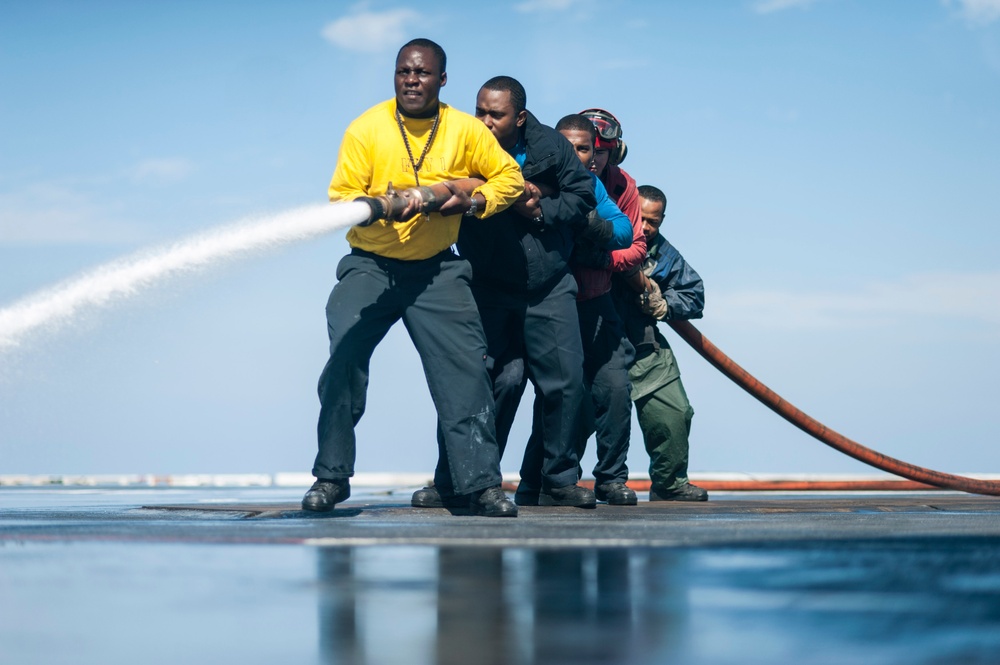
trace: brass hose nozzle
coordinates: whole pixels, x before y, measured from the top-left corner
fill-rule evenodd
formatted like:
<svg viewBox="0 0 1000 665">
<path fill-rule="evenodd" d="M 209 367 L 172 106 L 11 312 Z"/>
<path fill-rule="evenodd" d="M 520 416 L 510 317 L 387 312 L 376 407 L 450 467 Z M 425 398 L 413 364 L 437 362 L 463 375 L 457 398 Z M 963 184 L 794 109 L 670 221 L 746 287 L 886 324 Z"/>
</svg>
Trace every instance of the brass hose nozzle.
<svg viewBox="0 0 1000 665">
<path fill-rule="evenodd" d="M 354 200 L 367 203 L 371 209 L 371 213 L 367 219 L 357 224 L 359 226 L 368 226 L 379 220 L 394 222 L 405 221 L 399 217 L 413 198 L 420 200 L 420 213 L 425 214 L 438 211 L 444 203 L 454 195 L 449 185 L 456 186 L 470 195 L 478 187 L 485 183 L 481 178 L 467 178 L 453 181 L 444 181 L 428 186 L 413 187 L 400 192 L 394 188 L 390 181 L 384 195 L 369 197 L 360 197 Z"/>
</svg>

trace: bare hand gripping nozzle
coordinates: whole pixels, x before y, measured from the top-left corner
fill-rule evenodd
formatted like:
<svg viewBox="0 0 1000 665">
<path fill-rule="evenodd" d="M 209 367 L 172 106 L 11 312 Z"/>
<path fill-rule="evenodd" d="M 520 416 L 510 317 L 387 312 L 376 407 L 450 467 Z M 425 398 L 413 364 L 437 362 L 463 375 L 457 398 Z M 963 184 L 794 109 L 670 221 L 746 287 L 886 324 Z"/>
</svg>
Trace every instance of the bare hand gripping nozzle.
<svg viewBox="0 0 1000 665">
<path fill-rule="evenodd" d="M 451 187 L 455 187 L 469 195 L 478 187 L 484 184 L 484 180 L 477 178 L 468 178 L 452 181 L 444 181 L 428 186 L 415 187 L 400 191 L 395 190 L 390 182 L 384 195 L 372 197 L 360 197 L 353 200 L 367 203 L 372 211 L 367 219 L 357 224 L 357 226 L 368 226 L 381 219 L 394 222 L 403 221 L 400 217 L 410 201 L 416 198 L 420 203 L 420 212 L 424 214 L 438 211 L 454 194 Z"/>
</svg>

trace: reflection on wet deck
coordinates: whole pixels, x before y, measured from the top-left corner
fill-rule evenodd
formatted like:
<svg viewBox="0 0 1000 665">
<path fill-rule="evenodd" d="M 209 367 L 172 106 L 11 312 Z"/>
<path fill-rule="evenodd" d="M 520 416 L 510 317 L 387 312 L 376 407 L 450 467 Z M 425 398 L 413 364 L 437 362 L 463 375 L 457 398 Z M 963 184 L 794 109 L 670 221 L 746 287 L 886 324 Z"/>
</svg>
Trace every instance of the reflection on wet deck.
<svg viewBox="0 0 1000 665">
<path fill-rule="evenodd" d="M 320 583 L 319 628 L 321 662 L 333 663 L 654 663 L 694 661 L 701 663 L 997 662 L 1000 647 L 1000 542 L 969 540 L 959 542 L 863 543 L 837 545 L 711 550 L 628 549 L 354 548 L 324 548 L 317 551 Z"/>
<path fill-rule="evenodd" d="M 298 511 L 299 491 L 0 490 L 0 662 L 17 664 L 81 662 L 113 665 L 195 663 L 502 664 L 595 663 L 801 664 L 882 663 L 1000 663 L 1000 500 L 962 495 L 851 497 L 722 497 L 698 506 L 641 505 L 630 509 L 527 509 L 517 520 L 489 520 L 362 498 L 325 518 Z"/>
<path fill-rule="evenodd" d="M 633 552 L 621 550 L 507 550 L 476 548 L 401 548 L 393 550 L 323 549 L 318 552 L 321 582 L 320 643 L 325 662 L 348 662 L 369 663 L 390 662 L 473 663 L 644 662 L 677 652 L 687 601 L 676 594 L 684 588 L 671 580 L 684 556 L 665 551 Z"/>
</svg>

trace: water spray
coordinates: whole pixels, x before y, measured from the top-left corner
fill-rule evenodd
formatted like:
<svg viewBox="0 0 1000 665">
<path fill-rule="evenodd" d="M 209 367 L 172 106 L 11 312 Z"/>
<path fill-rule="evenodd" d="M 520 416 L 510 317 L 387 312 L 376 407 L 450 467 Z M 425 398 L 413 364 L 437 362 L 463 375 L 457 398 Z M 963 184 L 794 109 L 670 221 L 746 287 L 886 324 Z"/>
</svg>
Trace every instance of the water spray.
<svg viewBox="0 0 1000 665">
<path fill-rule="evenodd" d="M 144 289 L 178 275 L 191 273 L 234 258 L 253 255 L 324 235 L 366 221 L 372 211 L 362 203 L 346 202 L 333 205 L 326 203 L 297 208 L 270 216 L 253 218 L 198 234 L 164 247 L 145 250 L 104 264 L 50 288 L 28 296 L 0 310 L 0 351 L 18 347 L 30 334 L 71 324 L 85 311 L 109 306 L 134 296 Z"/>
<path fill-rule="evenodd" d="M 165 247 L 144 251 L 100 266 L 88 272 L 0 309 L 0 351 L 18 347 L 29 334 L 44 329 L 53 329 L 70 323 L 84 310 L 105 307 L 135 295 L 143 289 L 174 276 L 193 272 L 233 258 L 256 254 L 317 237 L 354 225 L 367 226 L 378 220 L 397 221 L 412 200 L 420 201 L 420 213 L 437 212 L 459 190 L 469 194 L 484 183 L 482 179 L 468 178 L 398 191 L 389 186 L 384 196 L 361 197 L 353 201 L 306 206 L 269 216 L 250 219 L 192 236 Z"/>
</svg>

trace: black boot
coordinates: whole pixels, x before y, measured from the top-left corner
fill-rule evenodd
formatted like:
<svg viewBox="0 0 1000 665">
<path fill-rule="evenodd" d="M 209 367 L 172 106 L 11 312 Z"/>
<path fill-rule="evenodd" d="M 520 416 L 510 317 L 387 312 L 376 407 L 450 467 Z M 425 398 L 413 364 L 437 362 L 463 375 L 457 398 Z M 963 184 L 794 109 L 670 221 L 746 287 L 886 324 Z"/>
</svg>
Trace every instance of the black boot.
<svg viewBox="0 0 1000 665">
<path fill-rule="evenodd" d="M 469 508 L 469 497 L 465 495 L 442 496 L 435 486 L 428 486 L 414 492 L 411 499 L 411 506 L 422 508 Z"/>
<path fill-rule="evenodd" d="M 664 501 L 708 501 L 708 492 L 702 488 L 689 483 L 686 483 L 680 487 L 672 490 L 661 490 L 652 485 L 649 494 L 649 502 Z"/>
<path fill-rule="evenodd" d="M 637 497 L 634 491 L 621 482 L 612 482 L 595 486 L 595 492 L 596 498 L 601 501 L 605 501 L 610 505 L 637 505 Z"/>
<path fill-rule="evenodd" d="M 305 495 L 302 501 L 302 509 L 312 511 L 323 512 L 332 510 L 335 504 L 345 501 L 351 494 L 350 485 L 348 479 L 317 479 Z"/>
<path fill-rule="evenodd" d="M 517 517 L 518 508 L 507 496 L 500 487 L 496 486 L 482 491 L 472 493 L 469 504 L 473 514 L 488 517 Z"/>
<path fill-rule="evenodd" d="M 539 496 L 538 505 L 543 506 L 568 506 L 584 508 L 596 508 L 596 498 L 594 492 L 578 485 L 570 485 L 564 487 L 544 489 L 540 492 Z"/>
</svg>

